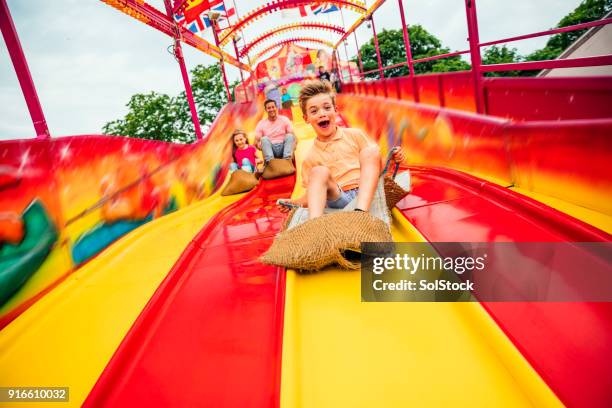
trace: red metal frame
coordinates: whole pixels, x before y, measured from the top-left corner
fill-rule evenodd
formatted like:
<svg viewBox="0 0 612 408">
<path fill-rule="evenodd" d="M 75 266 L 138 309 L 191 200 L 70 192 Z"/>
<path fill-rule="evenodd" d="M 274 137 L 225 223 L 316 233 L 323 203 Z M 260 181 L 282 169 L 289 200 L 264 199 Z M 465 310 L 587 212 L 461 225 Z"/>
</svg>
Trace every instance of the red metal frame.
<svg viewBox="0 0 612 408">
<path fill-rule="evenodd" d="M 37 137 L 43 139 L 50 138 L 50 133 L 46 121 L 27 62 L 26 58 L 20 43 L 19 38 L 10 13 L 6 0 L 0 0 L 0 27 L 6 44 L 28 108 Z"/>
<path fill-rule="evenodd" d="M 398 0 L 398 3 L 401 19 L 404 42 L 405 47 L 406 59 L 409 69 L 409 74 L 412 79 L 414 100 L 415 102 L 419 102 L 419 95 L 415 75 L 411 52 L 409 35 L 405 19 L 404 9 L 402 0 Z"/>
<path fill-rule="evenodd" d="M 335 32 L 340 34 L 344 34 L 345 30 L 339 26 L 329 24 L 312 22 L 306 22 L 304 23 L 300 23 L 300 25 L 287 25 L 281 26 L 275 29 L 265 33 L 259 36 L 249 43 L 240 51 L 239 56 L 241 57 L 245 55 L 254 47 L 262 41 L 274 35 L 282 32 L 294 30 L 309 29 L 318 29 Z"/>
<path fill-rule="evenodd" d="M 197 140 L 201 140 L 203 137 L 197 111 L 187 70 L 185 64 L 180 41 L 180 32 L 179 28 L 175 23 L 174 38 L 174 54 L 176 59 L 179 64 L 188 102 Z M 172 6 L 170 0 L 164 0 L 164 4 L 169 18 L 173 18 L 172 13 Z"/>
<path fill-rule="evenodd" d="M 246 88 L 243 74 L 242 70 L 239 70 L 241 79 L 242 88 L 244 92 L 246 102 L 249 102 L 248 92 Z M 238 58 L 239 60 L 239 53 L 237 45 L 237 41 L 234 37 L 232 40 L 237 60 Z M 237 100 L 237 96 L 235 93 L 235 100 Z"/>
<path fill-rule="evenodd" d="M 381 58 L 379 45 L 376 31 L 375 26 L 373 15 L 371 15 L 369 19 L 372 29 L 375 48 L 377 59 L 378 65 L 379 77 L 380 79 L 384 79 L 384 72 L 382 68 L 382 62 Z"/>
<path fill-rule="evenodd" d="M 226 73 L 225 68 L 224 59 L 222 55 L 219 62 L 222 73 L 222 76 L 226 93 L 228 103 L 232 101 L 231 95 L 231 91 L 230 91 Z M 217 21 L 211 19 L 212 27 L 212 31 L 214 36 L 215 44 L 219 47 L 219 40 L 217 26 Z"/>
<path fill-rule="evenodd" d="M 354 33 L 354 39 L 357 51 L 358 62 L 359 66 L 360 75 L 362 79 L 364 78 L 363 73 L 364 72 L 361 54 L 359 47 L 358 41 L 356 36 L 356 32 L 354 30 L 353 35 Z"/>
<path fill-rule="evenodd" d="M 482 61 L 480 52 L 478 26 L 475 0 L 465 0 L 468 30 L 472 68 L 472 72 L 474 84 L 474 92 L 476 104 L 476 109 L 478 113 L 484 113 L 484 95 L 482 83 L 481 66 Z"/>
</svg>

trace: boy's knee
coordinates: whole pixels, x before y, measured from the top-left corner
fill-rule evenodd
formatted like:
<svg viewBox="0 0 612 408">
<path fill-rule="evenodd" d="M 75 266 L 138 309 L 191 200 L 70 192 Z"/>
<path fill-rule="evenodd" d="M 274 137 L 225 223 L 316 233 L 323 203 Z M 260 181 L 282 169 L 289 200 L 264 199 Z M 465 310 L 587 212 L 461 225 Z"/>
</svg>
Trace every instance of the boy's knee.
<svg viewBox="0 0 612 408">
<path fill-rule="evenodd" d="M 374 146 L 369 146 L 361 150 L 360 154 L 360 158 L 364 159 L 373 160 L 380 160 L 381 156 L 380 149 L 378 146 L 372 145 Z"/>
<path fill-rule="evenodd" d="M 319 180 L 323 179 L 323 180 L 327 179 L 331 176 L 331 172 L 330 171 L 327 167 L 323 166 L 315 166 L 310 170 L 309 175 L 310 179 L 319 179 Z"/>
<path fill-rule="evenodd" d="M 271 144 L 271 142 L 269 138 L 265 136 L 264 135 L 261 139 L 261 143 L 264 144 L 264 143 L 269 144 Z"/>
<path fill-rule="evenodd" d="M 296 140 L 295 135 L 294 135 L 291 133 L 287 133 L 285 136 L 285 141 L 289 141 L 288 140 L 292 141 Z"/>
</svg>

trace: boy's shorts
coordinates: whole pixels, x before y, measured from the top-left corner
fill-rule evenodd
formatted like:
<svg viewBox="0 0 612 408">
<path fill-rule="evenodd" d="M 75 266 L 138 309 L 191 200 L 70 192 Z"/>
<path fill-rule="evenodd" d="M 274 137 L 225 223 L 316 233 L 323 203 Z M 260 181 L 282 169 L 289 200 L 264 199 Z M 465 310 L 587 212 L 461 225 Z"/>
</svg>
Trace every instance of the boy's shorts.
<svg viewBox="0 0 612 408">
<path fill-rule="evenodd" d="M 358 194 L 358 187 L 350 190 L 344 191 L 341 190 L 341 194 L 339 198 L 335 200 L 327 200 L 327 208 L 342 209 L 348 205 Z"/>
</svg>

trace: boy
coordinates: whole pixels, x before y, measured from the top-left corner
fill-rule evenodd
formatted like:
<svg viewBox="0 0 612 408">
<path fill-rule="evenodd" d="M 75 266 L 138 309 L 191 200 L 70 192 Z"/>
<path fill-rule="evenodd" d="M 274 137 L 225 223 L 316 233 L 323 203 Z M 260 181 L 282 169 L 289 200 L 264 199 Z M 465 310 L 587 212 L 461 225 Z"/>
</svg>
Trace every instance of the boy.
<svg viewBox="0 0 612 408">
<path fill-rule="evenodd" d="M 286 117 L 278 114 L 276 100 L 269 99 L 264 102 L 264 108 L 267 114 L 267 118 L 262 119 L 256 126 L 255 146 L 261 150 L 266 164 L 273 158 L 291 159 L 295 148 L 296 141 L 290 120 Z"/>
<path fill-rule="evenodd" d="M 298 199 L 288 201 L 293 204 L 308 207 L 310 220 L 320 216 L 326 206 L 330 208 L 343 208 L 357 196 L 356 211 L 368 211 L 376 189 L 381 170 L 381 159 L 379 147 L 373 142 L 359 129 L 337 127 L 335 96 L 328 81 L 311 81 L 304 86 L 300 93 L 299 101 L 304 120 L 312 126 L 316 134 L 316 138 L 302 165 L 303 184 L 306 189 L 306 194 Z M 403 150 L 399 149 L 392 156 L 397 163 L 404 159 Z"/>
</svg>

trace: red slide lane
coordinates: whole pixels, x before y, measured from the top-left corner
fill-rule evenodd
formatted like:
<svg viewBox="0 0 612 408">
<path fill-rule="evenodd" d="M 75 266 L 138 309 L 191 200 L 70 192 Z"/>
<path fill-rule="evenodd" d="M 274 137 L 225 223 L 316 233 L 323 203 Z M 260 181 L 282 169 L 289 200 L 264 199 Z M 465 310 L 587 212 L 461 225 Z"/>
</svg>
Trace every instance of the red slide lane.
<svg viewBox="0 0 612 408">
<path fill-rule="evenodd" d="M 430 242 L 485 242 L 502 241 L 525 242 L 553 242 L 558 241 L 579 242 L 610 241 L 612 237 L 607 233 L 515 192 L 458 171 L 436 168 L 412 167 L 413 191 L 397 205 L 403 214 Z M 609 363 L 612 359 L 612 303 L 582 303 L 488 302 L 482 304 L 519 350 L 565 404 L 572 407 L 612 407 L 612 377 L 609 373 Z"/>
<path fill-rule="evenodd" d="M 262 181 L 255 190 L 214 217 L 193 240 L 144 309 L 119 347 L 86 400 L 84 406 L 226 406 L 247 407 L 278 406 L 284 297 L 284 270 L 261 264 L 256 260 L 269 246 L 286 217 L 275 206 L 276 199 L 290 196 L 295 182 L 295 176 L 269 181 Z"/>
</svg>

